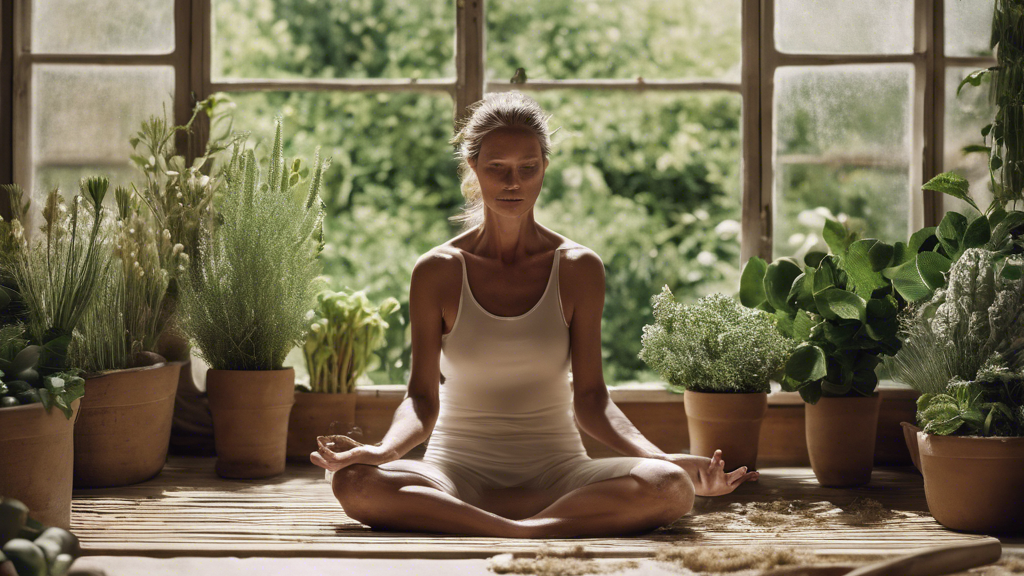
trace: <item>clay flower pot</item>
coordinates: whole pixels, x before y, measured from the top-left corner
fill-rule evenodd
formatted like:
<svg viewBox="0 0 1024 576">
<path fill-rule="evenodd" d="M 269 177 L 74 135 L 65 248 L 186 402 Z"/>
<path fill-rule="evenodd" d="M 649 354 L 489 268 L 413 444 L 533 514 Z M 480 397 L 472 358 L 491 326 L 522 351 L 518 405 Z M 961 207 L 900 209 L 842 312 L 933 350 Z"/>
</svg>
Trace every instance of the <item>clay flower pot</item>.
<svg viewBox="0 0 1024 576">
<path fill-rule="evenodd" d="M 905 440 L 914 466 L 919 472 L 921 469 L 917 432 L 921 431 L 921 428 L 909 422 L 900 422 L 904 435 Z"/>
<path fill-rule="evenodd" d="M 721 449 L 728 471 L 746 465 L 750 471 L 756 469 L 756 464 L 761 424 L 767 410 L 767 393 L 704 393 L 684 390 L 684 403 L 690 442 L 690 454 L 711 457 L 716 449 Z"/>
<path fill-rule="evenodd" d="M 1024 437 L 970 437 L 934 435 L 919 431 L 917 436 L 921 467 L 929 510 L 937 521 L 948 528 L 962 531 L 991 533 L 1024 532 L 1024 500 L 1021 496 L 1021 488 L 1024 484 Z"/>
<path fill-rule="evenodd" d="M 821 397 L 816 404 L 805 404 L 805 432 L 811 466 L 820 485 L 834 487 L 849 487 L 867 484 L 870 480 L 873 467 L 874 453 L 881 396 L 877 392 L 871 397 Z"/>
<path fill-rule="evenodd" d="M 356 393 L 341 393 L 337 394 L 304 392 L 296 391 L 294 395 L 295 403 L 290 416 L 288 428 L 287 451 L 288 460 L 311 464 L 310 454 L 318 449 L 317 436 L 336 434 L 348 435 L 355 425 Z"/>
<path fill-rule="evenodd" d="M 150 366 L 112 371 L 85 378 L 85 395 L 82 399 L 79 417 L 74 429 L 74 487 L 93 488 L 129 485 L 147 480 L 159 474 L 165 464 L 169 443 L 175 395 L 183 362 L 163 362 Z"/>
<path fill-rule="evenodd" d="M 214 441 L 217 454 L 215 469 L 218 475 L 225 478 L 253 479 L 273 476 L 284 472 L 289 417 L 294 401 L 294 369 L 288 368 L 280 370 L 208 370 L 206 383 L 214 429 Z"/>
<path fill-rule="evenodd" d="M 69 420 L 56 406 L 47 412 L 40 403 L 0 409 L 0 494 L 20 500 L 29 508 L 31 517 L 45 525 L 70 529 L 74 449 L 73 444 L 73 430 L 81 402 L 79 398 L 72 403 L 73 416 Z"/>
</svg>

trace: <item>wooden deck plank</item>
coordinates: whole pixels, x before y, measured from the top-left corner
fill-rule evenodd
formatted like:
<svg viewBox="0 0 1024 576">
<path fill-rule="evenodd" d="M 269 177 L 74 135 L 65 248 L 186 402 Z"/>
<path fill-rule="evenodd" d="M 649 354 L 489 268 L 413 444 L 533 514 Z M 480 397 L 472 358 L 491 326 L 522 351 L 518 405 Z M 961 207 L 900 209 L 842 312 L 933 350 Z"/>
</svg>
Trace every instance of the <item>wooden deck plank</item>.
<svg viewBox="0 0 1024 576">
<path fill-rule="evenodd" d="M 284 475 L 262 481 L 232 481 L 215 476 L 212 458 L 172 457 L 159 477 L 130 487 L 74 491 L 71 529 L 79 536 L 85 555 L 186 556 L 400 558 L 482 558 L 505 552 L 531 554 L 546 541 L 454 536 L 440 534 L 375 532 L 345 516 L 318 467 L 290 464 Z M 957 533 L 941 527 L 927 512 L 921 476 L 906 470 L 877 469 L 870 485 L 853 489 L 820 488 L 809 468 L 764 468 L 759 483 L 745 485 L 731 496 L 698 499 L 694 512 L 672 525 L 637 537 L 577 539 L 557 542 L 583 544 L 598 557 L 649 557 L 662 545 L 730 546 L 767 544 L 812 549 L 819 553 L 890 554 L 986 537 Z M 751 522 L 751 508 L 776 499 L 808 506 L 819 501 L 826 514 L 819 519 L 797 516 L 780 527 Z M 889 519 L 859 524 L 841 511 L 863 497 L 876 500 L 892 511 Z"/>
</svg>

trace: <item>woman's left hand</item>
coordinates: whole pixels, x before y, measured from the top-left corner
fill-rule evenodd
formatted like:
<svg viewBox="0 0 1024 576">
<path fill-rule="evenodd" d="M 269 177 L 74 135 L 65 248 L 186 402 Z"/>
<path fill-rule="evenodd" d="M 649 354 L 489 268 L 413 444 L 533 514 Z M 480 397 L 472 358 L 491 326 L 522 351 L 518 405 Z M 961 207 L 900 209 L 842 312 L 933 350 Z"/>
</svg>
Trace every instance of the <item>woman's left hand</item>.
<svg viewBox="0 0 1024 576">
<path fill-rule="evenodd" d="M 678 465 L 688 472 L 693 482 L 696 496 L 717 496 L 730 493 L 745 481 L 757 481 L 760 474 L 756 471 L 748 472 L 745 466 L 727 473 L 724 471 L 725 465 L 721 450 L 716 450 L 712 458 L 682 454 L 666 454 L 663 459 Z"/>
</svg>

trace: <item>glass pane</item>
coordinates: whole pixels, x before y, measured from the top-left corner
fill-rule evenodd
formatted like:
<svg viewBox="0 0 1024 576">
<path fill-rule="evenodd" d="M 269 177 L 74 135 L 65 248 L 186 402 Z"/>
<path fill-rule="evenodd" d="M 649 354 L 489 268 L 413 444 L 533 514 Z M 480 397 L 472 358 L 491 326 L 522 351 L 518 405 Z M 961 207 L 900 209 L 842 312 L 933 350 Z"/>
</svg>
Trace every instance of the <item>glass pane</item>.
<svg viewBox="0 0 1024 576">
<path fill-rule="evenodd" d="M 990 47 L 994 8 L 994 0 L 945 0 L 944 4 L 945 18 L 944 30 L 945 34 L 945 53 L 949 56 L 991 56 L 993 52 Z"/>
<path fill-rule="evenodd" d="M 741 99 L 738 94 L 714 92 L 637 94 L 609 91 L 563 91 L 531 93 L 552 117 L 548 128 L 555 130 L 552 156 L 545 175 L 544 190 L 534 212 L 538 222 L 598 253 L 606 265 L 606 296 L 603 328 L 604 374 L 608 383 L 660 380 L 638 357 L 643 325 L 653 322 L 650 300 L 666 283 L 679 300 L 688 302 L 715 290 L 734 294 L 738 286 L 741 183 Z"/>
<path fill-rule="evenodd" d="M 315 148 L 321 146 L 321 157 L 332 157 L 321 194 L 326 205 L 324 271 L 331 279 L 330 289 L 364 290 L 375 304 L 392 295 L 403 305 L 389 323 L 385 346 L 376 352 L 383 362 L 381 368 L 367 375 L 376 384 L 407 384 L 411 349 L 408 301 L 411 272 L 419 256 L 454 236 L 457 228 L 446 219 L 459 211 L 463 203 L 452 147 L 447 142 L 452 136 L 453 103 L 450 96 L 415 93 L 272 92 L 231 94 L 236 104 L 234 129 L 251 131 L 250 144 L 258 143 L 257 156 L 265 161 L 274 136 L 274 114 L 284 115 L 284 148 L 287 158 L 300 158 L 307 167 L 312 161 Z"/>
<path fill-rule="evenodd" d="M 37 53 L 142 54 L 162 54 L 174 51 L 174 0 L 32 0 L 32 51 Z"/>
<path fill-rule="evenodd" d="M 909 177 L 910 173 L 912 66 L 904 64 L 781 68 L 776 71 L 774 113 L 776 122 L 773 244 L 775 256 L 802 256 L 809 250 L 826 250 L 821 233 L 825 217 L 838 218 L 867 237 L 874 237 L 888 242 L 906 241 L 909 219 Z"/>
<path fill-rule="evenodd" d="M 961 151 L 966 145 L 985 145 L 981 132 L 982 127 L 993 122 L 995 110 L 988 97 L 991 85 L 991 76 L 986 74 L 981 85 L 977 87 L 965 85 L 957 97 L 956 88 L 966 75 L 974 71 L 974 67 L 951 67 L 946 70 L 946 92 L 943 166 L 941 171 L 955 171 L 969 181 L 971 195 L 982 210 L 986 210 L 992 200 L 987 154 L 978 152 L 965 154 Z M 967 204 L 947 195 L 943 195 L 944 209 L 961 211 L 972 210 Z"/>
<path fill-rule="evenodd" d="M 914 0 L 817 0 L 776 0 L 775 40 L 778 51 L 794 53 L 884 54 L 912 54 L 914 34 L 913 25 Z"/>
<path fill-rule="evenodd" d="M 127 185 L 131 178 L 141 177 L 132 168 L 129 159 L 132 149 L 128 141 L 139 129 L 142 121 L 152 115 L 163 115 L 165 105 L 169 121 L 173 121 L 174 69 L 165 66 L 35 65 L 33 73 L 32 161 L 35 173 L 33 203 L 38 204 L 49 188 L 58 183 L 64 192 L 78 191 L 78 178 L 85 175 L 108 175 L 112 185 Z"/>
<path fill-rule="evenodd" d="M 562 79 L 585 78 L 688 78 L 695 77 L 739 80 L 741 56 L 741 0 L 641 0 L 626 2 L 618 0 L 520 0 L 515 2 L 490 2 L 487 6 L 487 78 L 500 81 L 509 80 L 520 66 L 525 69 L 529 78 Z"/>
<path fill-rule="evenodd" d="M 236 78 L 437 78 L 454 76 L 455 10 L 453 0 L 418 0 L 414 2 L 398 2 L 390 0 L 347 0 L 343 2 L 312 2 L 308 0 L 212 0 L 213 26 L 212 79 Z"/>
</svg>

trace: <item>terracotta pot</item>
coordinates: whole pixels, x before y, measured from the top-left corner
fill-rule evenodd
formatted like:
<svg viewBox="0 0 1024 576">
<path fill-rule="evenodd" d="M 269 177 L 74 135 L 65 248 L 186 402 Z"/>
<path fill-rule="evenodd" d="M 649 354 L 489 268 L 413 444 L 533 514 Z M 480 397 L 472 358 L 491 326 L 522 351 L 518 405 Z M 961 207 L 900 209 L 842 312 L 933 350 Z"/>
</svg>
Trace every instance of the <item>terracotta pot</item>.
<svg viewBox="0 0 1024 576">
<path fill-rule="evenodd" d="M 165 463 L 168 449 L 174 405 L 174 400 L 181 368 L 184 363 L 179 361 L 104 373 L 85 379 L 85 396 L 82 401 L 79 418 L 74 429 L 74 487 L 85 488 L 122 486 L 144 481 L 158 475 Z"/>
<path fill-rule="evenodd" d="M 294 369 L 289 368 L 281 370 L 246 371 L 208 369 L 206 384 L 213 421 L 215 446 L 217 454 L 216 473 L 225 478 L 265 478 L 282 473 L 285 468 L 286 446 L 289 416 L 294 402 Z"/>
<path fill-rule="evenodd" d="M 690 441 L 690 454 L 711 457 L 716 449 L 720 449 L 728 471 L 744 466 L 751 470 L 756 469 L 761 423 L 767 411 L 767 393 L 704 393 L 685 390 L 684 395 L 684 404 Z"/>
<path fill-rule="evenodd" d="M 0 409 L 0 494 L 22 501 L 30 509 L 30 516 L 44 525 L 70 529 L 74 449 L 73 444 L 73 430 L 81 400 L 72 403 L 73 416 L 70 420 L 56 407 L 47 412 L 40 403 Z"/>
<path fill-rule="evenodd" d="M 1021 496 L 1021 488 L 1024 484 L 1024 437 L 966 437 L 933 435 L 922 431 L 917 433 L 918 446 L 928 507 L 935 519 L 948 528 L 962 531 L 992 533 L 1024 532 L 1024 500 Z"/>
<path fill-rule="evenodd" d="M 843 397 L 839 398 L 823 397 L 815 404 L 806 404 L 805 409 L 805 428 L 810 464 L 821 486 L 844 487 L 858 486 L 869 483 L 873 467 L 874 453 L 881 396 L 877 392 L 871 397 Z"/>
<path fill-rule="evenodd" d="M 309 455 L 318 448 L 316 436 L 336 434 L 349 435 L 355 424 L 355 416 L 357 396 L 355 393 L 332 394 L 324 393 L 314 393 L 295 391 L 295 404 L 291 412 L 288 429 L 287 458 L 292 461 L 312 464 Z"/>
<path fill-rule="evenodd" d="M 917 432 L 921 431 L 921 428 L 909 422 L 900 422 L 909 453 L 910 453 L 913 464 L 919 472 L 921 469 L 917 436 Z"/>
</svg>

